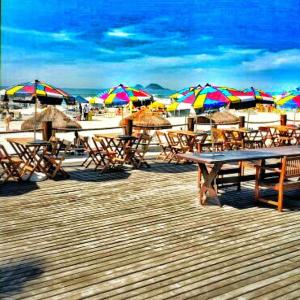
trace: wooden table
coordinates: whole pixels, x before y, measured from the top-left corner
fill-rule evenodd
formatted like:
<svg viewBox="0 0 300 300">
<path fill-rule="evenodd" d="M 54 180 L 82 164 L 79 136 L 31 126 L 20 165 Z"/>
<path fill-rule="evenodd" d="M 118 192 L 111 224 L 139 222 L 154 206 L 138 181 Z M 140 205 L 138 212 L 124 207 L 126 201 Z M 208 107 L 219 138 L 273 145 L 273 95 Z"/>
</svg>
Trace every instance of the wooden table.
<svg viewBox="0 0 300 300">
<path fill-rule="evenodd" d="M 242 148 L 253 148 L 262 147 L 262 136 L 260 131 L 255 129 L 243 128 L 225 128 L 223 130 L 226 136 L 229 141 L 232 140 L 235 142 L 240 142 Z"/>
<path fill-rule="evenodd" d="M 178 154 L 179 158 L 188 160 L 197 163 L 198 167 L 198 184 L 200 189 L 199 194 L 201 204 L 205 204 L 208 199 L 208 197 L 215 198 L 217 203 L 220 205 L 220 202 L 217 196 L 217 190 L 215 184 L 218 174 L 225 163 L 232 163 L 244 161 L 255 160 L 261 160 L 263 164 L 266 159 L 276 158 L 280 158 L 284 156 L 289 156 L 300 155 L 300 146 L 286 146 L 282 147 L 270 148 L 244 150 L 232 151 L 214 152 L 208 153 L 192 153 Z M 212 165 L 211 171 L 209 172 L 207 167 L 208 163 Z M 242 175 L 239 180 L 241 181 L 245 181 Z M 204 182 L 201 182 L 201 175 L 203 176 Z"/>
<path fill-rule="evenodd" d="M 112 150 L 110 151 L 115 151 L 117 156 L 120 158 L 124 158 L 126 154 L 126 149 L 129 149 L 137 139 L 136 137 L 128 135 L 121 135 L 113 133 L 104 133 L 102 134 L 95 134 L 95 137 L 99 138 L 103 138 L 105 141 L 108 149 Z"/>
<path fill-rule="evenodd" d="M 195 148 L 195 146 L 199 143 L 204 143 L 209 133 L 206 131 L 197 131 L 179 130 L 170 130 L 171 132 L 176 133 L 180 142 L 183 146 L 185 146 L 189 147 L 189 152 L 193 152 Z"/>
<path fill-rule="evenodd" d="M 8 138 L 7 140 L 15 151 L 19 158 L 23 160 L 24 162 L 29 164 L 32 168 L 32 170 L 29 175 L 28 180 L 32 176 L 35 171 L 41 172 L 48 176 L 44 163 L 44 155 L 47 147 L 51 145 L 50 142 L 42 140 L 37 140 L 35 141 L 31 138 Z"/>
</svg>

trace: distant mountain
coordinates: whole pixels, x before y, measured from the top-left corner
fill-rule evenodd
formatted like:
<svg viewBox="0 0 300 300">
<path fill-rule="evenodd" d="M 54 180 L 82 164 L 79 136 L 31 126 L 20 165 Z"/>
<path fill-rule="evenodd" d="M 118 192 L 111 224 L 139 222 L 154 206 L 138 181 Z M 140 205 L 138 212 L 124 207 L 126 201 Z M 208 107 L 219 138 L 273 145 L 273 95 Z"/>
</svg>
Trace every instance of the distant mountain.
<svg viewBox="0 0 300 300">
<path fill-rule="evenodd" d="M 136 89 L 144 89 L 143 85 L 139 84 L 137 84 L 133 87 Z"/>
<path fill-rule="evenodd" d="M 152 83 L 148 85 L 145 89 L 150 90 L 167 90 L 167 89 L 161 86 L 160 85 L 155 83 Z"/>
</svg>

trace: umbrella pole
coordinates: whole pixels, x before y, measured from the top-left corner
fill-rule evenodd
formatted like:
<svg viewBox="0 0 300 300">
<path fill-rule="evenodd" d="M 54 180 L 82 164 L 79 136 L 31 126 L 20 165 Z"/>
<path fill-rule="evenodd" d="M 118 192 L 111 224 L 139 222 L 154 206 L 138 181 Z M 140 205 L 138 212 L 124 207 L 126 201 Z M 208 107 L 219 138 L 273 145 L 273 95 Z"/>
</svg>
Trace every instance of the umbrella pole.
<svg viewBox="0 0 300 300">
<path fill-rule="evenodd" d="M 35 96 L 34 111 L 34 143 L 36 140 L 36 121 L 37 117 L 36 119 L 37 111 L 37 97 Z"/>
<path fill-rule="evenodd" d="M 209 114 L 210 126 L 211 137 L 212 147 L 213 152 L 215 147 L 214 144 L 214 139 L 212 127 L 212 121 L 211 114 Z"/>
<path fill-rule="evenodd" d="M 249 127 L 250 115 L 250 111 L 248 108 L 248 112 L 247 123 L 247 130 Z"/>
<path fill-rule="evenodd" d="M 34 143 L 36 140 L 36 130 L 37 108 L 37 97 L 36 93 L 37 89 L 37 85 L 39 81 L 37 80 L 35 80 L 34 85 Z"/>
</svg>

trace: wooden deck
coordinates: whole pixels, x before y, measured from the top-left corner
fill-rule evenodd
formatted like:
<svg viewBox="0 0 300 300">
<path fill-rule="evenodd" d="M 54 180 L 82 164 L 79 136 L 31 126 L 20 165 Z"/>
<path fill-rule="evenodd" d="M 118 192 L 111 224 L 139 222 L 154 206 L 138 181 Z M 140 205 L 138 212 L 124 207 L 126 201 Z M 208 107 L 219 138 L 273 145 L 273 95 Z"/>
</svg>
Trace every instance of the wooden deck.
<svg viewBox="0 0 300 300">
<path fill-rule="evenodd" d="M 273 208 L 253 206 L 253 183 L 243 184 L 242 192 L 226 191 L 221 198 L 225 205 L 221 208 L 214 206 L 201 207 L 197 204 L 196 169 L 193 165 L 171 165 L 153 162 L 150 169 L 132 170 L 101 175 L 91 170 L 84 170 L 78 166 L 67 167 L 72 179 L 56 181 L 50 180 L 39 183 L 13 183 L 0 187 L 1 238 L 0 243 L 0 299 L 164 299 L 171 298 L 175 299 L 198 298 L 230 299 L 240 297 L 244 299 L 294 299 L 300 297 L 300 221 L 299 202 L 280 214 Z M 289 199 L 300 197 L 290 194 Z"/>
</svg>

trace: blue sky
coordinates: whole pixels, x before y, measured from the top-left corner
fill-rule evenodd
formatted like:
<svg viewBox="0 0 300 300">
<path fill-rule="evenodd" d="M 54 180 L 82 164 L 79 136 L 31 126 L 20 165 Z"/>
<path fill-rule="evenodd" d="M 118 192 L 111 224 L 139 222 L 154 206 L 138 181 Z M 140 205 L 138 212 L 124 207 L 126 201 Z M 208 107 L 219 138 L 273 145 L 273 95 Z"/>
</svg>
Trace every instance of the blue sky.
<svg viewBox="0 0 300 300">
<path fill-rule="evenodd" d="M 2 38 L 1 85 L 9 85 L 38 78 L 61 87 L 103 88 L 122 83 L 132 85 L 139 83 L 145 85 L 154 82 L 175 89 L 190 85 L 210 83 L 240 88 L 254 86 L 269 90 L 287 89 L 299 86 L 300 64 L 300 5 L 298 0 L 214 0 L 138 0 L 134 1 L 100 0 L 46 0 L 2 0 Z"/>
</svg>

